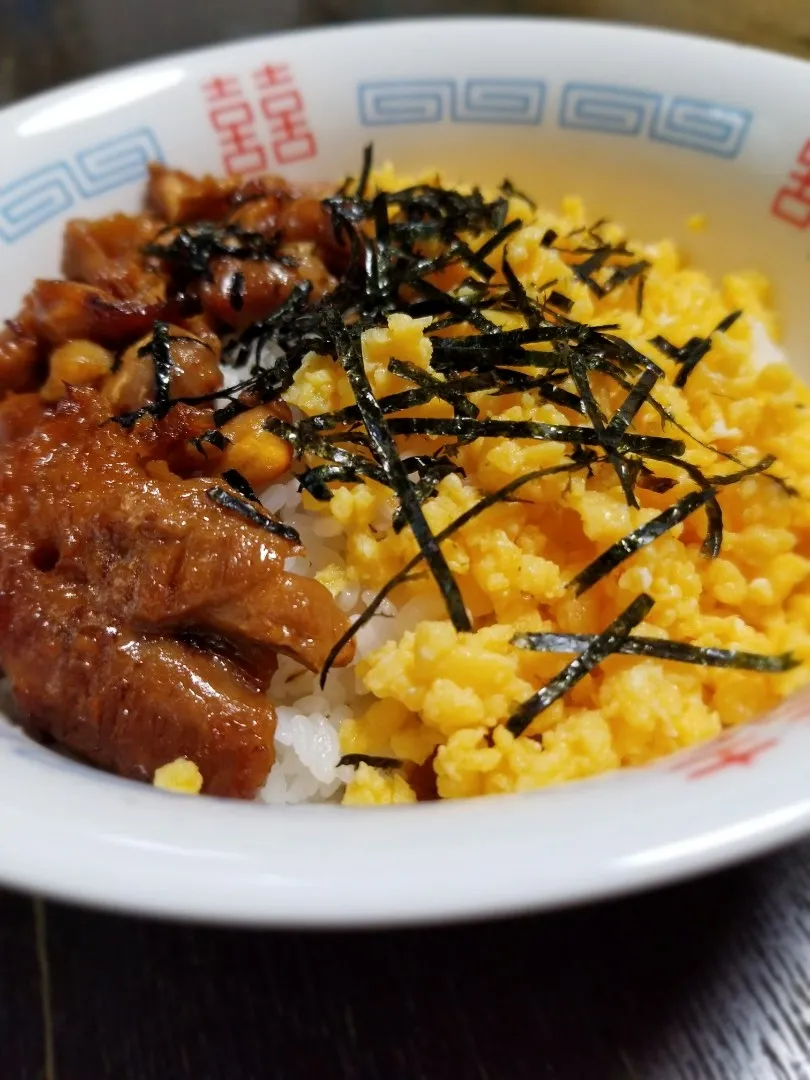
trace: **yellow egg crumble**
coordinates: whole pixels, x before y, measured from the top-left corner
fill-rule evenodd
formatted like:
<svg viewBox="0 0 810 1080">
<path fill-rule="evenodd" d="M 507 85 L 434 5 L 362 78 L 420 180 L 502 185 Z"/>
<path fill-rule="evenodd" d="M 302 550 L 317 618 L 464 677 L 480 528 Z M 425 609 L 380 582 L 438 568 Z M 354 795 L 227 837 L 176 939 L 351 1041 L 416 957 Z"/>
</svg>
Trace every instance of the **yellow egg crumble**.
<svg viewBox="0 0 810 1080">
<path fill-rule="evenodd" d="M 153 785 L 158 788 L 177 793 L 195 795 L 200 793 L 203 785 L 203 778 L 198 766 L 187 758 L 181 757 L 160 767 L 154 772 Z"/>
<path fill-rule="evenodd" d="M 707 522 L 702 509 L 634 555 L 579 598 L 566 586 L 575 574 L 615 542 L 695 488 L 692 480 L 663 462 L 655 473 L 677 481 L 666 493 L 638 488 L 639 509 L 628 506 L 612 468 L 548 477 L 522 487 L 514 500 L 496 504 L 441 545 L 475 624 L 472 634 L 454 630 L 430 573 L 399 587 L 392 598 L 397 607 L 421 597 L 427 615 L 413 628 L 362 659 L 357 670 L 371 705 L 342 725 L 344 753 L 388 756 L 406 763 L 400 774 L 360 765 L 343 796 L 351 804 L 407 802 L 416 798 L 417 777 L 431 770 L 440 798 L 521 791 L 642 763 L 703 740 L 761 713 L 808 680 L 810 642 L 810 394 L 781 358 L 767 281 L 757 272 L 730 273 L 718 284 L 685 263 L 671 241 L 627 246 L 650 263 L 641 310 L 637 310 L 637 282 L 620 286 L 600 300 L 573 272 L 558 250 L 541 243 L 550 228 L 562 238 L 591 222 L 581 200 L 569 196 L 556 214 L 512 197 L 509 216 L 524 222 L 508 241 L 509 262 L 531 295 L 549 281 L 574 303 L 569 315 L 581 323 L 619 325 L 616 333 L 665 369 L 654 396 L 695 437 L 748 465 L 770 453 L 778 459 L 772 471 L 799 491 L 791 496 L 768 476 L 756 475 L 719 490 L 725 532 L 721 555 L 712 561 L 699 553 Z M 635 634 L 768 654 L 791 650 L 802 665 L 785 674 L 767 674 L 613 655 L 515 738 L 504 726 L 511 712 L 564 667 L 572 657 L 528 652 L 510 644 L 516 632 L 600 633 L 642 591 L 656 603 Z M 411 532 L 389 528 L 396 501 L 388 488 L 368 481 L 334 485 L 334 498 L 325 504 L 304 496 L 305 509 L 333 518 L 345 543 L 342 559 L 318 574 L 334 594 L 351 585 L 376 592 L 419 550 Z M 487 494 L 525 473 L 568 461 L 568 446 L 546 441 L 477 438 L 456 455 L 465 474 L 445 477 L 423 511 L 435 534 Z M 433 373 L 427 320 L 392 313 L 385 328 L 366 331 L 362 343 L 366 372 L 377 398 L 411 385 L 388 369 L 393 358 Z M 347 377 L 334 360 L 310 354 L 285 398 L 307 415 L 338 409 L 355 402 Z M 480 416 L 570 425 L 572 414 L 527 392 L 502 396 L 474 393 Z M 649 343 L 658 334 L 678 344 L 707 335 L 735 308 L 744 314 L 727 332 L 714 335 L 711 349 L 681 390 L 672 385 L 678 367 Z M 685 460 L 714 476 L 740 467 L 688 437 Z M 646 435 L 680 435 L 646 403 L 633 421 L 633 431 Z M 619 407 L 627 392 L 597 375 L 593 388 L 608 417 Z M 400 452 L 430 453 L 444 440 L 411 436 L 398 439 Z M 372 178 L 382 190 L 395 190 L 409 183 L 385 168 Z M 453 416 L 451 406 L 437 399 L 407 415 Z M 500 310 L 487 315 L 503 329 L 524 325 L 519 317 Z M 627 238 L 618 224 L 600 227 L 611 244 Z M 500 282 L 500 252 L 490 260 Z"/>
</svg>

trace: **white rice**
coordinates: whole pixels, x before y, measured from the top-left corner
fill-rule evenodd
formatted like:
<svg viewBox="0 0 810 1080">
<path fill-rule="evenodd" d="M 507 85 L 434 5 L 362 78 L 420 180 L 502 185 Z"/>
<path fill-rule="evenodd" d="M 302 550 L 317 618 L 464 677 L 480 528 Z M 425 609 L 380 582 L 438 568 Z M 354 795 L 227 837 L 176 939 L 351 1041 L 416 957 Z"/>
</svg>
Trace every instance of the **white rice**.
<svg viewBox="0 0 810 1080">
<path fill-rule="evenodd" d="M 318 676 L 287 657 L 282 657 L 268 693 L 277 710 L 276 760 L 259 798 L 270 803 L 320 802 L 337 799 L 354 769 L 337 765 L 341 755 L 338 730 L 344 721 L 365 711 L 372 699 L 364 693 L 355 672 L 357 661 L 375 650 L 386 640 L 399 638 L 405 630 L 426 618 L 441 617 L 441 600 L 413 599 L 399 609 L 388 600 L 356 635 L 356 655 L 347 668 L 333 668 L 322 691 Z M 329 516 L 304 511 L 296 478 L 269 488 L 261 497 L 265 507 L 298 530 L 307 554 L 286 560 L 288 570 L 310 577 L 329 565 L 344 566 L 345 537 L 339 524 Z M 352 584 L 335 597 L 337 605 L 354 619 L 375 595 Z"/>
</svg>

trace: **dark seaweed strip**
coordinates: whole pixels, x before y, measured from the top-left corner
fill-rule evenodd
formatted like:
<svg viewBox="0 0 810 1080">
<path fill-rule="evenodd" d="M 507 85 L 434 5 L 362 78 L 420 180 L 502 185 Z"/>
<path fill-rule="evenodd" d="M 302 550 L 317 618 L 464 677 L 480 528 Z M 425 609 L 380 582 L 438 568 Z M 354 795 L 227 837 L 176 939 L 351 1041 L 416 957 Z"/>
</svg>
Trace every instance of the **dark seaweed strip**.
<svg viewBox="0 0 810 1080">
<path fill-rule="evenodd" d="M 386 414 L 399 412 L 423 405 L 436 396 L 433 387 L 427 386 L 395 393 L 378 399 L 380 405 Z M 443 382 L 437 382 L 437 386 L 449 392 L 463 394 L 493 389 L 499 386 L 497 374 L 490 370 Z M 300 426 L 324 431 L 346 424 L 360 423 L 362 419 L 357 406 L 352 405 L 332 413 L 324 413 L 311 416 L 302 421 Z"/>
<path fill-rule="evenodd" d="M 420 504 L 435 496 L 438 492 L 438 485 L 442 479 L 451 474 L 464 475 L 463 469 L 449 457 L 431 456 L 415 456 L 403 460 L 409 475 L 414 471 L 419 478 L 414 485 L 415 492 Z M 392 524 L 394 531 L 398 533 L 407 525 L 407 521 L 400 507 L 394 516 Z"/>
<path fill-rule="evenodd" d="M 617 328 L 613 326 L 609 327 L 589 328 L 583 326 L 580 331 L 581 337 L 581 345 L 586 348 L 596 359 L 602 355 L 615 360 L 630 370 L 642 370 L 648 366 L 650 359 L 633 347 L 629 342 L 606 331 Z"/>
<path fill-rule="evenodd" d="M 515 370 L 495 367 L 444 382 L 437 382 L 436 387 L 444 392 L 437 395 L 425 379 L 425 388 L 404 390 L 378 399 L 386 415 L 404 411 L 423 405 L 433 398 L 447 393 L 464 395 L 492 390 L 494 397 L 537 389 L 543 397 L 552 402 L 584 415 L 584 409 L 579 398 L 572 393 L 554 385 L 554 380 L 567 377 L 567 373 L 537 377 Z M 319 414 L 308 417 L 298 425 L 320 431 L 360 422 L 361 418 L 357 406 L 349 406 L 335 412 Z M 389 369 L 396 373 L 399 369 L 398 362 L 394 361 Z M 417 369 L 430 379 L 428 374 Z"/>
<path fill-rule="evenodd" d="M 514 271 L 508 259 L 508 253 L 504 252 L 502 260 L 502 272 L 509 288 L 509 293 L 517 309 L 524 317 L 529 328 L 533 328 L 539 325 L 540 316 L 536 305 L 531 302 L 525 288 Z"/>
<path fill-rule="evenodd" d="M 353 424 L 363 422 L 357 405 L 352 405 L 331 413 L 316 414 L 305 418 L 301 425 L 317 431 L 327 431 L 345 424 Z M 433 397 L 432 391 L 419 388 L 403 391 L 378 399 L 385 413 L 398 412 L 423 405 Z"/>
<path fill-rule="evenodd" d="M 442 290 L 431 282 L 417 279 L 408 282 L 414 289 L 425 297 L 428 304 L 439 305 L 435 313 L 449 311 L 462 317 L 466 321 L 484 334 L 496 333 L 498 328 L 489 320 L 471 303 Z M 435 311 L 429 311 L 424 304 L 415 303 L 410 310 L 412 315 L 417 316 L 421 314 L 433 314 Z"/>
<path fill-rule="evenodd" d="M 547 248 L 552 247 L 560 235 L 552 228 L 548 228 L 544 234 L 540 242 L 541 246 Z"/>
<path fill-rule="evenodd" d="M 522 227 L 522 220 L 516 219 L 504 226 L 486 241 L 477 249 L 476 254 L 480 259 L 485 259 L 496 250 L 516 231 Z"/>
<path fill-rule="evenodd" d="M 243 308 L 245 295 L 245 278 L 243 272 L 237 271 L 233 276 L 228 295 L 230 307 L 236 312 L 240 312 Z"/>
<path fill-rule="evenodd" d="M 259 527 L 296 545 L 301 545 L 301 538 L 295 529 L 273 519 L 236 495 L 219 486 L 215 486 L 206 490 L 207 497 L 216 505 L 226 510 L 234 512 L 250 523 Z"/>
<path fill-rule="evenodd" d="M 246 391 L 252 391 L 255 382 L 252 378 L 226 389 L 221 389 L 209 394 L 181 396 L 172 398 L 166 403 L 160 406 L 153 402 L 148 403 L 136 410 L 111 417 L 106 421 L 116 423 L 124 429 L 128 429 L 135 425 L 139 420 L 150 417 L 159 418 L 165 415 L 169 409 L 177 405 L 210 405 L 213 401 Z M 208 432 L 199 437 L 200 441 L 214 441 L 207 438 Z M 216 423 L 216 412 L 214 418 Z"/>
<path fill-rule="evenodd" d="M 583 425 L 555 425 L 530 421 L 516 421 L 487 418 L 482 420 L 464 418 L 396 417 L 388 420 L 388 426 L 392 434 L 400 435 L 453 436 L 463 439 L 502 437 L 535 439 L 592 446 L 598 446 L 601 442 L 599 435 L 593 428 Z M 644 455 L 653 453 L 678 455 L 684 453 L 685 449 L 683 442 L 662 437 L 625 434 L 618 449 Z"/>
<path fill-rule="evenodd" d="M 676 641 L 638 636 L 629 636 L 615 652 L 627 655 L 641 656 L 700 665 L 772 673 L 785 672 L 798 666 L 800 662 L 789 652 L 771 656 L 739 650 L 731 650 L 713 647 L 703 647 Z M 528 633 L 516 635 L 511 641 L 517 647 L 543 653 L 566 653 L 583 654 L 595 639 L 595 635 L 555 633 Z"/>
<path fill-rule="evenodd" d="M 585 408 L 582 399 L 575 394 L 555 384 L 555 380 L 569 377 L 567 373 L 560 373 L 555 375 L 531 376 L 523 372 L 494 368 L 491 372 L 499 377 L 497 388 L 491 396 L 502 396 L 536 389 L 543 399 L 584 416 Z"/>
<path fill-rule="evenodd" d="M 748 477 L 764 473 L 776 460 L 772 455 L 768 455 L 757 463 L 733 473 L 708 477 L 696 466 L 679 458 L 653 452 L 649 455 L 683 471 L 704 490 L 735 484 Z M 710 527 L 702 548 L 704 554 L 712 558 L 719 554 L 722 544 L 722 511 L 715 497 L 707 502 L 707 512 Z"/>
<path fill-rule="evenodd" d="M 598 230 L 609 220 L 605 218 L 599 218 L 596 222 L 589 226 L 584 225 L 576 227 L 568 232 L 566 235 L 569 239 L 585 234 L 589 235 L 594 242 L 599 245 L 605 244 L 603 238 L 599 235 Z M 583 250 L 591 250 L 587 248 Z"/>
<path fill-rule="evenodd" d="M 225 349 L 225 361 L 235 368 L 251 365 L 252 385 L 258 387 L 264 400 L 269 400 L 271 396 L 278 396 L 290 386 L 294 375 L 307 352 L 316 350 L 324 343 L 319 332 L 316 312 L 308 307 L 312 287 L 310 282 L 299 282 L 294 286 L 286 300 L 267 318 L 253 323 L 239 334 Z M 277 346 L 279 355 L 273 358 L 269 367 L 261 367 L 262 359 L 271 345 Z M 214 397 L 223 395 L 219 392 Z"/>
<path fill-rule="evenodd" d="M 209 444 L 221 451 L 225 451 L 230 444 L 231 440 L 215 427 L 192 440 L 193 444 L 200 453 L 205 453 L 203 448 L 204 444 Z"/>
<path fill-rule="evenodd" d="M 708 477 L 696 466 L 684 460 L 666 455 L 653 454 L 654 458 L 665 462 L 683 471 L 704 490 L 708 491 L 720 486 L 726 486 L 737 483 L 746 478 L 762 473 L 774 463 L 775 459 L 770 454 L 754 465 L 730 474 Z M 722 510 L 716 497 L 710 497 L 706 504 L 708 528 L 701 550 L 704 555 L 710 558 L 716 558 L 721 551 L 723 535 L 723 521 Z"/>
<path fill-rule="evenodd" d="M 604 287 L 605 292 L 609 293 L 621 285 L 631 282 L 638 277 L 642 277 L 649 268 L 650 264 L 647 260 L 642 259 L 631 263 L 623 267 L 616 267 L 612 268 L 609 278 Z"/>
<path fill-rule="evenodd" d="M 518 197 L 529 205 L 532 210 L 537 210 L 537 204 L 527 195 L 515 186 L 510 179 L 505 178 L 499 186 L 499 190 L 507 197 Z"/>
<path fill-rule="evenodd" d="M 373 160 L 373 142 L 364 147 L 361 173 L 357 184 L 356 199 L 361 200 L 365 197 L 367 191 Z"/>
<path fill-rule="evenodd" d="M 653 599 L 642 592 L 600 635 L 595 635 L 583 652 L 573 660 L 550 682 L 520 706 L 507 721 L 506 728 L 514 737 L 519 737 L 529 726 L 534 719 L 570 690 L 607 657 L 619 651 L 628 638 L 632 630 L 646 617 L 653 605 Z"/>
<path fill-rule="evenodd" d="M 642 315 L 645 295 L 645 290 L 647 277 L 646 274 L 641 274 L 638 280 L 638 285 L 636 301 L 636 311 L 638 315 Z"/>
<path fill-rule="evenodd" d="M 371 309 L 376 312 L 393 311 L 396 307 L 396 288 L 393 283 L 392 276 L 394 255 L 390 243 L 390 229 L 387 200 L 384 193 L 378 193 L 372 201 L 372 218 L 374 222 L 374 241 L 368 245 L 372 258 L 373 273 L 369 277 L 371 288 Z M 368 304 L 368 296 L 363 303 Z"/>
<path fill-rule="evenodd" d="M 350 433 L 337 433 L 327 436 L 306 427 L 304 423 L 294 426 L 274 417 L 268 417 L 264 425 L 265 430 L 289 442 L 299 460 L 306 453 L 324 458 L 332 464 L 310 468 L 299 478 L 301 487 L 307 490 L 321 501 L 330 501 L 332 493 L 324 484 L 338 480 L 356 482 L 363 478 L 371 478 L 384 485 L 390 486 L 388 478 L 383 468 L 377 463 L 363 456 L 349 452 L 331 440 L 352 441 L 365 446 L 369 444 L 366 432 Z"/>
<path fill-rule="evenodd" d="M 249 482 L 241 473 L 234 469 L 226 470 L 222 475 L 222 479 L 232 487 L 238 494 L 254 503 L 259 503 L 259 498 L 252 486 Z"/>
<path fill-rule="evenodd" d="M 767 455 L 755 464 L 737 472 L 723 475 L 715 475 L 707 478 L 708 482 L 713 486 L 734 484 L 749 477 L 763 473 L 773 465 L 777 460 L 775 456 L 771 455 Z"/>
<path fill-rule="evenodd" d="M 587 414 L 607 457 L 617 476 L 627 504 L 635 508 L 639 505 L 634 492 L 634 484 L 638 471 L 618 453 L 616 448 L 620 440 L 618 436 L 614 441 L 607 438 L 606 419 L 597 402 L 590 384 L 586 363 L 583 357 L 568 349 L 567 354 L 569 371 L 581 398 Z"/>
<path fill-rule="evenodd" d="M 651 392 L 659 378 L 664 374 L 658 366 L 651 363 L 649 367 L 640 375 L 627 397 L 611 419 L 607 427 L 606 434 L 607 440 L 615 442 L 620 439 L 634 419 L 642 405 L 649 400 Z"/>
<path fill-rule="evenodd" d="M 337 764 L 340 766 L 352 766 L 356 767 L 361 764 L 365 764 L 371 767 L 390 770 L 397 769 L 402 766 L 402 762 L 398 759 L 390 757 L 364 754 L 360 753 L 350 753 L 342 756 Z"/>
<path fill-rule="evenodd" d="M 236 399 L 230 399 L 227 404 L 213 411 L 213 419 L 215 424 L 219 427 L 221 427 L 250 408 L 250 406 Z"/>
<path fill-rule="evenodd" d="M 173 271 L 186 278 L 209 277 L 211 262 L 218 257 L 231 257 L 240 260 L 267 260 L 272 259 L 290 265 L 291 260 L 277 255 L 277 238 L 268 239 L 263 234 L 245 231 L 232 224 L 223 224 L 204 221 L 180 227 L 170 224 L 159 231 L 152 242 L 142 248 L 145 254 L 161 258 Z M 171 234 L 168 242 L 160 242 L 167 234 Z"/>
<path fill-rule="evenodd" d="M 566 314 L 570 312 L 574 305 L 572 300 L 563 294 L 553 289 L 546 297 L 544 302 L 544 306 L 549 306 L 557 308 Z"/>
<path fill-rule="evenodd" d="M 593 457 L 585 461 L 575 461 L 526 473 L 487 495 L 461 514 L 435 536 L 436 544 L 444 542 L 465 525 L 499 502 L 506 501 L 511 494 L 527 484 L 553 475 L 578 471 L 586 467 Z M 385 584 L 364 609 L 353 624 L 335 644 L 328 654 L 320 675 L 320 686 L 324 686 L 327 676 L 337 657 L 343 649 L 372 617 L 391 593 L 408 579 L 411 572 L 425 558 L 421 549 L 404 567 Z"/>
<path fill-rule="evenodd" d="M 394 359 L 389 362 L 389 371 L 396 375 L 409 379 L 422 388 L 431 392 L 432 398 L 439 398 L 451 405 L 456 415 L 474 418 L 478 416 L 479 408 L 463 393 L 450 387 L 446 381 L 441 380 L 415 365 L 407 362 Z"/>
<path fill-rule="evenodd" d="M 372 478 L 384 484 L 385 478 L 377 467 L 371 466 L 367 469 L 360 469 L 355 466 L 333 464 L 313 467 L 305 471 L 299 478 L 299 490 L 305 490 L 320 502 L 329 502 L 333 497 L 333 493 L 327 485 L 334 482 L 349 483 L 361 482 L 365 478 Z"/>
<path fill-rule="evenodd" d="M 701 547 L 701 553 L 708 558 L 715 558 L 719 555 L 722 548 L 723 536 L 723 520 L 722 509 L 716 497 L 716 492 L 700 468 L 686 461 L 667 455 L 651 454 L 656 458 L 684 471 L 708 496 L 705 506 L 707 517 L 707 532 Z"/>
<path fill-rule="evenodd" d="M 490 329 L 486 335 L 467 335 L 463 337 L 447 338 L 432 338 L 434 352 L 446 353 L 495 352 L 519 347 L 525 344 L 544 343 L 567 339 L 569 332 L 567 328 L 547 323 L 532 328 L 509 330 L 500 330 L 495 324 L 488 322 Z"/>
<path fill-rule="evenodd" d="M 495 271 L 485 260 L 480 251 L 473 251 L 467 243 L 459 238 L 456 239 L 448 250 L 448 254 L 453 260 L 462 262 L 470 269 L 475 271 L 486 282 L 494 275 Z M 464 284 L 469 288 L 474 284 L 468 279 Z M 476 285 L 483 285 L 483 282 L 475 282 Z"/>
<path fill-rule="evenodd" d="M 611 546 L 575 576 L 569 583 L 569 587 L 575 588 L 577 595 L 581 595 L 637 551 L 650 543 L 683 521 L 694 512 L 705 505 L 714 496 L 714 490 L 710 489 L 690 492 L 673 505 Z"/>
<path fill-rule="evenodd" d="M 337 357 L 346 372 L 370 439 L 373 451 L 399 501 L 403 512 L 440 590 L 454 628 L 460 632 L 469 631 L 472 626 L 457 584 L 426 519 L 386 421 L 384 413 L 373 393 L 369 384 L 358 342 L 351 336 L 337 315 L 334 315 L 332 332 Z"/>
<path fill-rule="evenodd" d="M 651 343 L 662 352 L 681 366 L 674 381 L 674 385 L 679 388 L 683 388 L 697 365 L 707 354 L 710 350 L 714 334 L 727 331 L 742 316 L 742 311 L 738 310 L 731 313 L 718 323 L 716 327 L 705 337 L 691 337 L 684 346 L 678 348 L 661 335 L 654 337 Z"/>
<path fill-rule="evenodd" d="M 155 321 L 151 340 L 138 349 L 138 357 L 150 356 L 153 365 L 155 382 L 155 398 L 154 405 L 159 410 L 166 409 L 169 404 L 170 396 L 171 375 L 173 364 L 171 353 L 171 341 L 174 339 L 170 336 L 168 323 L 160 321 Z"/>
<path fill-rule="evenodd" d="M 663 423 L 670 423 L 681 432 L 698 445 L 726 459 L 738 464 L 738 460 L 733 454 L 723 451 L 711 444 L 701 440 L 687 428 L 676 420 L 673 415 L 650 394 L 645 401 L 659 416 Z M 589 362 L 594 370 L 604 374 L 628 392 L 632 392 L 635 384 L 631 383 L 612 363 L 595 358 L 589 358 Z M 657 367 L 651 360 L 645 360 L 648 366 Z"/>
<path fill-rule="evenodd" d="M 360 457 L 354 457 L 345 462 L 346 452 L 341 448 L 332 446 L 332 450 L 344 460 L 340 463 L 313 466 L 299 476 L 299 489 L 307 491 L 320 501 L 330 501 L 334 494 L 326 485 L 333 482 L 355 483 L 367 479 L 372 479 L 384 486 L 391 486 L 389 479 L 379 465 Z M 415 473 L 419 480 L 414 486 L 419 503 L 423 502 L 435 493 L 436 484 L 445 476 L 451 473 L 461 473 L 462 469 L 447 457 L 431 456 L 414 456 L 402 459 L 408 475 Z M 350 441 L 356 441 L 365 446 L 369 445 L 367 433 L 338 434 L 334 437 Z M 399 510 L 393 522 L 397 532 L 408 523 Z"/>
<path fill-rule="evenodd" d="M 644 466 L 642 466 L 641 474 L 637 482 L 639 487 L 658 493 L 665 493 L 677 485 L 678 481 L 673 478 L 657 476 Z"/>
<path fill-rule="evenodd" d="M 604 442 L 606 419 L 593 393 L 587 373 L 587 363 L 583 357 L 566 348 L 565 353 L 557 353 L 565 356 L 569 372 L 585 408 L 586 413 L 595 431 L 600 438 L 600 442 Z"/>
<path fill-rule="evenodd" d="M 576 277 L 584 284 L 599 298 L 603 298 L 606 294 L 607 290 L 597 281 L 593 275 L 603 268 L 608 259 L 614 254 L 614 250 L 610 245 L 606 244 L 595 249 L 577 249 L 577 254 L 586 251 L 590 252 L 589 257 L 576 264 L 572 268 Z"/>
</svg>

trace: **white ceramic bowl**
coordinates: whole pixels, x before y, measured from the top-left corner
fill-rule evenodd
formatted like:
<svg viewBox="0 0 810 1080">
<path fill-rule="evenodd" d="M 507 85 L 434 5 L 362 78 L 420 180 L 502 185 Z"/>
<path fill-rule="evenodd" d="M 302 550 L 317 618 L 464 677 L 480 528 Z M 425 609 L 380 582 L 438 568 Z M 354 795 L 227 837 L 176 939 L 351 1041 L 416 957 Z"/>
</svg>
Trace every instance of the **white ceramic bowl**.
<svg viewBox="0 0 810 1080">
<path fill-rule="evenodd" d="M 157 157 L 191 170 L 279 168 L 296 178 L 333 178 L 356 168 L 362 145 L 373 139 L 379 158 L 393 157 L 402 172 L 434 163 L 459 176 L 490 183 L 507 175 L 545 202 L 579 191 L 593 211 L 624 220 L 636 236 L 673 236 L 710 271 L 757 266 L 773 278 L 793 360 L 810 376 L 808 302 L 810 234 L 810 130 L 804 105 L 810 97 L 810 64 L 750 49 L 673 34 L 589 23 L 500 19 L 388 23 L 270 37 L 172 57 L 74 85 L 14 106 L 0 114 L 0 312 L 11 314 L 33 276 L 56 273 L 64 220 L 137 207 L 147 162 Z M 333 807 L 278 808 L 172 796 L 66 761 L 0 721 L 0 880 L 50 895 L 133 911 L 256 925 L 361 925 L 415 922 L 539 908 L 605 896 L 708 869 L 785 842 L 810 830 L 810 707 L 798 699 L 760 723 L 728 733 L 718 741 L 650 766 L 530 795 L 367 811 Z M 684 222 L 698 210 L 711 220 L 707 233 L 686 235 Z"/>
</svg>

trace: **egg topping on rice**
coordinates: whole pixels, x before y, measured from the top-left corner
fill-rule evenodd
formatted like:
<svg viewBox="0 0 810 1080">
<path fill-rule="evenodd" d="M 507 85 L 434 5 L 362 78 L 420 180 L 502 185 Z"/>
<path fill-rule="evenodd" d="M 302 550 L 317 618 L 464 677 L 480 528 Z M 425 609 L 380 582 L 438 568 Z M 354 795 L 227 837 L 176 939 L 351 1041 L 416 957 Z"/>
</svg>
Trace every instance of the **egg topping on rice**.
<svg viewBox="0 0 810 1080">
<path fill-rule="evenodd" d="M 389 596 L 396 610 L 416 613 L 407 628 L 360 656 L 350 714 L 339 727 L 341 752 L 359 767 L 344 770 L 348 805 L 402 803 L 432 795 L 448 798 L 527 790 L 651 761 L 758 716 L 807 681 L 810 652 L 810 394 L 782 357 L 767 281 L 756 271 L 729 274 L 718 284 L 685 262 L 671 241 L 636 244 L 614 223 L 588 228 L 592 219 L 579 198 L 567 197 L 558 213 L 536 208 L 520 195 L 510 196 L 507 221 L 520 222 L 503 246 L 487 255 L 496 287 L 510 267 L 528 296 L 539 300 L 554 292 L 568 319 L 609 329 L 665 372 L 632 420 L 631 431 L 641 436 L 682 438 L 687 446 L 681 460 L 711 478 L 732 474 L 773 455 L 771 467 L 717 488 L 722 515 L 722 549 L 714 559 L 700 550 L 708 527 L 705 509 L 699 509 L 621 562 L 580 595 L 569 584 L 591 561 L 695 490 L 695 475 L 666 460 L 655 461 L 655 483 L 642 469 L 630 501 L 615 469 L 604 463 L 538 478 L 473 518 L 441 546 L 470 616 L 471 632 L 455 629 L 432 575 L 422 566 Z M 411 529 L 393 527 L 399 503 L 389 486 L 363 477 L 332 484 L 329 502 L 302 495 L 302 510 L 329 536 L 334 558 L 323 557 L 316 576 L 336 596 L 374 595 L 420 551 Z M 771 656 L 790 652 L 799 664 L 774 673 L 678 662 L 652 655 L 610 655 L 516 734 L 509 716 L 572 661 L 572 654 L 530 651 L 513 643 L 517 635 L 544 633 L 598 635 L 642 593 L 654 601 L 633 635 Z M 434 536 L 487 495 L 534 470 L 547 470 L 571 461 L 571 446 L 546 439 L 479 437 L 462 443 L 422 510 Z M 433 317 L 394 313 L 362 335 L 362 362 L 376 399 L 414 388 L 406 370 L 442 381 L 448 376 L 433 366 L 435 342 L 465 333 L 456 323 L 436 334 Z M 478 418 L 560 425 L 589 422 L 574 410 L 576 385 L 568 379 L 547 400 L 535 390 L 469 393 Z M 305 417 L 347 409 L 356 401 L 346 370 L 333 357 L 308 354 L 284 397 Z M 603 244 L 648 264 L 642 273 L 602 289 L 579 274 L 572 250 Z M 625 401 L 629 390 L 597 372 L 589 381 L 602 416 L 610 419 Z M 447 440 L 439 436 L 397 435 L 400 456 L 434 454 Z M 437 396 L 403 414 L 410 417 L 452 418 L 454 405 Z M 526 328 L 524 313 L 494 308 L 484 315 L 501 330 Z M 441 287 L 464 297 L 466 267 L 457 265 L 437 274 Z M 411 185 L 386 167 L 372 175 L 372 188 L 395 192 Z M 682 381 L 683 347 L 695 338 L 711 343 Z"/>
</svg>

